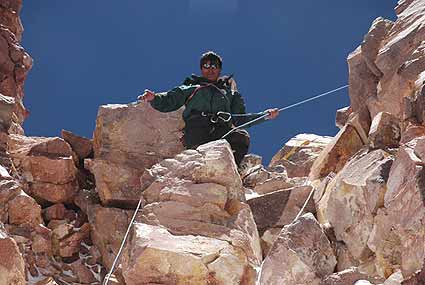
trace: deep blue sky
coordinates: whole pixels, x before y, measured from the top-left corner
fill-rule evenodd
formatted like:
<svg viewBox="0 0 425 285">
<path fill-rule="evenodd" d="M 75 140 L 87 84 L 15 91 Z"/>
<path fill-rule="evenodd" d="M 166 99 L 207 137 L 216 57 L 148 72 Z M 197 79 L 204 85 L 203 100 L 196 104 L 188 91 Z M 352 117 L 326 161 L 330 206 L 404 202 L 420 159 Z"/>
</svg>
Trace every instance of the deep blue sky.
<svg viewBox="0 0 425 285">
<path fill-rule="evenodd" d="M 81 0 L 63 1 L 45 0 L 40 1 L 25 1 L 21 16 L 25 30 L 22 44 L 34 59 L 34 66 L 26 82 L 24 103 L 31 113 L 24 126 L 27 135 L 40 136 L 59 136 L 62 128 L 87 137 L 92 137 L 98 106 L 110 103 L 128 103 L 136 100 L 137 95 L 146 88 L 158 91 L 165 91 L 181 83 L 184 77 L 192 73 L 199 73 L 198 61 L 201 53 L 208 50 L 216 50 L 224 59 L 223 74 L 234 73 L 240 91 L 246 100 L 248 111 L 255 112 L 271 107 L 283 107 L 346 84 L 348 79 L 347 55 L 359 45 L 374 19 L 379 16 L 394 20 L 396 0 L 306 0 L 302 1 L 256 0 Z M 284 112 L 278 119 L 250 128 L 252 140 L 251 152 L 262 155 L 267 163 L 287 140 L 299 133 L 311 133 L 334 136 L 338 130 L 334 125 L 335 111 L 349 104 L 347 90 Z"/>
</svg>

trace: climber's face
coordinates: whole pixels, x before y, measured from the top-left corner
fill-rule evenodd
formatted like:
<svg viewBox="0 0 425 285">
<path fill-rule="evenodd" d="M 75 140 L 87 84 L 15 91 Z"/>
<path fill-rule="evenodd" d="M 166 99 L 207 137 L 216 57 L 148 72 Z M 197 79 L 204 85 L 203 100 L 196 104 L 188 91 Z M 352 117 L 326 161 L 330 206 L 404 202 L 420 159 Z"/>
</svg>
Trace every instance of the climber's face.
<svg viewBox="0 0 425 285">
<path fill-rule="evenodd" d="M 201 70 L 202 77 L 206 78 L 211 81 L 216 82 L 220 75 L 221 69 L 217 64 L 208 61 L 202 65 Z"/>
</svg>

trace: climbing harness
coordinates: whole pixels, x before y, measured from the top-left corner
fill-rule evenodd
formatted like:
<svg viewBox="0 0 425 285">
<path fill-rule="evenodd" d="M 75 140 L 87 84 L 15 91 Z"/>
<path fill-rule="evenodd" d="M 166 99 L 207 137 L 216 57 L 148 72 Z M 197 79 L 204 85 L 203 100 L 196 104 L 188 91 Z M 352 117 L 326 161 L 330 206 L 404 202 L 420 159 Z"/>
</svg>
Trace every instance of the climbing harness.
<svg viewBox="0 0 425 285">
<path fill-rule="evenodd" d="M 324 96 L 329 95 L 343 89 L 348 87 L 350 85 L 345 85 L 340 87 L 324 93 L 318 95 L 304 100 L 285 107 L 278 109 L 280 111 L 278 112 L 283 111 L 303 104 L 308 102 L 319 98 Z M 226 137 L 235 131 L 239 129 L 241 129 L 258 121 L 263 119 L 267 120 L 266 116 L 269 116 L 269 112 L 265 112 L 265 114 L 264 114 L 259 117 L 233 128 L 225 134 L 222 137 L 222 139 Z M 239 115 L 243 115 L 245 114 L 241 114 Z M 234 116 L 233 113 L 232 116 Z"/>
</svg>

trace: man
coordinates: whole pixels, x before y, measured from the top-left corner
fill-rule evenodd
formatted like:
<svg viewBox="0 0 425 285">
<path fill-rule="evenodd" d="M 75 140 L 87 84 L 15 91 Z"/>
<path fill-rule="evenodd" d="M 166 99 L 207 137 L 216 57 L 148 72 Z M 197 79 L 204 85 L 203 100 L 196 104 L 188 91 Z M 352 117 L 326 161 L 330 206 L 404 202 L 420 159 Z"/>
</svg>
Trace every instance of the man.
<svg viewBox="0 0 425 285">
<path fill-rule="evenodd" d="M 185 109 L 183 113 L 183 118 L 185 122 L 184 135 L 184 143 L 186 148 L 193 149 L 202 144 L 219 139 L 230 130 L 235 125 L 243 121 L 248 121 L 268 113 L 267 119 L 273 119 L 279 115 L 278 109 L 269 109 L 261 113 L 255 114 L 248 114 L 237 118 L 229 114 L 246 114 L 244 101 L 240 94 L 235 89 L 235 81 L 230 77 L 224 77 L 220 78 L 222 67 L 222 60 L 219 55 L 211 51 L 202 54 L 200 62 L 201 77 L 193 75 L 185 80 L 183 84 L 165 93 L 156 93 L 149 90 L 145 90 L 144 94 L 138 97 L 139 100 L 150 102 L 151 106 L 157 110 L 163 112 L 168 112 L 175 111 L 185 104 Z M 236 164 L 239 166 L 243 158 L 247 153 L 249 148 L 250 140 L 248 132 L 244 130 L 236 130 L 224 138 L 229 142 L 233 150 Z"/>
</svg>

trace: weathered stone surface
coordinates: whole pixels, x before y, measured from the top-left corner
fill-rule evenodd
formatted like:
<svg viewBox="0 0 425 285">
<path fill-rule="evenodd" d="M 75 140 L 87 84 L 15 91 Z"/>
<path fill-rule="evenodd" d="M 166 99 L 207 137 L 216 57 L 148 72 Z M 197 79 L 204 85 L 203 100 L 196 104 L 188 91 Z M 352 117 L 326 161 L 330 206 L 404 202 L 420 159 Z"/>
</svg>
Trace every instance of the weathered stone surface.
<svg viewBox="0 0 425 285">
<path fill-rule="evenodd" d="M 140 200 L 141 193 L 140 176 L 142 175 L 143 171 L 123 165 L 113 163 L 109 161 L 101 159 L 85 159 L 85 168 L 94 174 L 96 182 L 96 189 L 103 205 L 108 206 L 129 207 L 137 205 L 139 198 Z"/>
<path fill-rule="evenodd" d="M 95 158 L 101 158 L 116 163 L 130 165 L 140 170 L 147 168 L 164 159 L 172 157 L 180 152 L 184 149 L 180 141 L 182 135 L 181 131 L 184 126 L 181 116 L 182 110 L 168 113 L 161 113 L 151 108 L 149 104 L 139 103 L 140 104 L 117 105 L 104 105 L 99 108 L 94 136 L 94 145 Z M 150 122 L 144 124 L 140 122 Z"/>
<path fill-rule="evenodd" d="M 88 157 L 92 154 L 93 150 L 93 143 L 90 139 L 76 135 L 69 131 L 63 130 L 61 132 L 61 137 L 70 145 L 73 150 L 77 155 L 79 159 L 83 159 Z"/>
<path fill-rule="evenodd" d="M 0 224 L 0 285 L 17 285 L 26 284 L 25 277 L 25 265 L 24 260 L 20 252 L 16 243 L 13 239 L 9 237 L 4 229 L 2 224 Z"/>
<path fill-rule="evenodd" d="M 353 284 L 360 280 L 367 280 L 371 282 L 375 282 L 373 283 L 374 285 L 377 280 L 370 278 L 366 274 L 359 272 L 358 268 L 356 267 L 352 267 L 348 269 L 345 269 L 347 270 L 337 272 L 324 278 L 320 284 L 321 285 L 344 285 Z"/>
<path fill-rule="evenodd" d="M 420 150 L 416 151 L 416 146 L 422 143 L 425 138 L 421 137 L 410 142 L 406 145 L 400 148 L 397 154 L 396 159 L 392 165 L 387 184 L 388 189 L 385 194 L 384 201 L 384 208 L 380 209 L 374 219 L 374 226 L 370 235 L 367 245 L 375 254 L 375 265 L 377 272 L 380 276 L 387 277 L 398 269 L 401 269 L 403 276 L 408 277 L 412 275 L 423 267 L 425 255 L 425 249 L 423 245 L 425 240 L 425 228 L 424 224 L 425 216 L 425 209 L 423 196 L 424 190 L 425 172 L 423 168 L 423 163 L 416 153 L 420 154 Z"/>
<path fill-rule="evenodd" d="M 123 267 L 123 275 L 127 284 L 156 283 L 191 284 L 209 284 L 213 283 L 222 284 L 240 284 L 245 270 L 243 263 L 237 259 L 246 258 L 242 253 L 235 252 L 235 249 L 230 246 L 228 242 L 200 236 L 174 236 L 165 229 L 159 227 L 142 224 L 135 224 L 133 232 L 127 247 L 127 252 L 124 256 Z M 252 279 L 249 284 L 254 284 Z"/>
<path fill-rule="evenodd" d="M 31 235 L 32 242 L 31 249 L 34 253 L 45 253 L 50 255 L 52 252 L 52 230 L 42 225 L 37 225 Z"/>
<path fill-rule="evenodd" d="M 0 93 L 0 130 L 4 132 L 7 132 L 12 122 L 13 114 L 15 103 L 15 99 L 12 97 L 4 96 Z"/>
<path fill-rule="evenodd" d="M 102 257 L 102 263 L 108 270 L 111 268 L 113 261 L 117 254 L 123 238 L 131 219 L 132 211 L 128 211 L 115 208 L 106 208 L 98 205 L 96 206 L 92 206 L 89 211 L 88 216 L 91 228 L 90 233 L 93 243 L 100 252 Z"/>
<path fill-rule="evenodd" d="M 364 144 L 360 136 L 355 127 L 349 124 L 347 124 L 342 128 L 334 138 L 323 150 L 313 164 L 309 176 L 310 180 L 314 180 L 318 178 L 324 177 L 331 172 L 337 172 L 342 169 L 345 164 L 350 157 L 359 150 Z"/>
<path fill-rule="evenodd" d="M 0 2 L 0 24 L 5 26 L 12 31 L 12 32 L 16 37 L 18 41 L 22 41 L 21 40 L 23 29 L 22 24 L 19 17 L 20 11 L 22 7 L 22 0 L 4 0 Z"/>
<path fill-rule="evenodd" d="M 140 241 L 128 245 L 126 262 L 123 268 L 123 274 L 128 284 L 135 284 L 136 280 L 142 278 L 148 282 L 173 282 L 177 284 L 205 284 L 209 283 L 226 284 L 254 284 L 256 276 L 255 268 L 259 266 L 261 261 L 261 251 L 258 233 L 250 208 L 244 202 L 244 192 L 229 144 L 224 139 L 203 145 L 194 150 L 187 150 L 170 159 L 163 160 L 144 173 L 141 179 L 143 187 L 143 197 L 146 202 L 137 219 L 145 231 L 134 229 L 133 237 Z M 215 256 L 209 261 L 204 261 L 199 252 L 188 253 L 197 248 L 204 248 L 208 256 Z M 148 266 L 145 262 L 144 254 L 148 254 L 156 261 Z M 165 242 L 170 245 L 167 250 L 155 248 Z M 153 245 L 145 250 L 138 249 L 141 243 Z M 184 270 L 180 268 L 184 260 L 191 267 L 184 265 Z M 166 269 L 162 264 L 170 264 Z M 173 244 L 182 244 L 180 247 Z"/>
<path fill-rule="evenodd" d="M 268 256 L 267 256 L 262 265 L 261 274 L 259 284 L 320 284 L 321 279 L 328 275 L 332 274 L 336 263 L 336 259 L 330 244 L 319 224 L 311 213 L 302 216 L 293 223 L 283 228 L 279 236 L 273 245 Z"/>
<path fill-rule="evenodd" d="M 263 254 L 263 257 L 266 257 L 268 254 L 273 244 L 279 235 L 282 228 L 270 228 L 266 230 L 261 237 L 261 246 Z"/>
<path fill-rule="evenodd" d="M 378 209 L 384 205 L 384 196 L 386 192 L 386 183 L 393 160 L 389 154 L 381 150 L 377 150 L 369 153 L 361 152 L 349 162 L 328 185 L 322 198 L 318 204 L 318 218 L 321 223 L 329 222 L 333 226 L 335 233 L 337 239 L 344 241 L 353 257 L 358 260 L 366 260 L 372 253 L 367 245 L 370 233 L 373 227 L 374 217 Z"/>
<path fill-rule="evenodd" d="M 285 167 L 288 177 L 304 177 L 309 175 L 311 166 L 322 150 L 332 141 L 332 137 L 327 137 L 310 134 L 299 134 L 287 142 L 286 142 L 284 146 L 278 153 L 274 155 L 268 167 L 274 167 L 278 165 L 282 165 Z"/>
<path fill-rule="evenodd" d="M 77 260 L 70 265 L 73 272 L 77 275 L 79 283 L 86 284 L 90 284 L 97 281 L 93 274 L 89 268 L 83 264 L 81 260 Z"/>
<path fill-rule="evenodd" d="M 401 137 L 400 144 L 404 144 L 416 138 L 423 136 L 425 136 L 425 126 L 421 125 L 411 124 L 409 124 L 403 132 Z"/>
<path fill-rule="evenodd" d="M 391 114 L 386 112 L 379 112 L 373 119 L 369 133 L 369 144 L 371 148 L 381 148 L 381 149 L 398 147 L 401 137 L 400 120 Z"/>
<path fill-rule="evenodd" d="M 262 165 L 262 157 L 258 155 L 254 154 L 247 154 L 243 159 L 239 167 L 239 172 L 242 179 L 250 173 L 252 168 L 255 167 Z"/>
<path fill-rule="evenodd" d="M 88 238 L 90 233 L 90 225 L 87 223 L 80 228 L 64 238 L 60 240 L 57 250 L 59 255 L 63 257 L 71 257 L 78 253 L 80 250 L 80 246 L 81 242 Z"/>
<path fill-rule="evenodd" d="M 140 198 L 140 185 L 139 178 L 145 170 L 163 159 L 172 157 L 182 151 L 184 148 L 181 142 L 182 132 L 184 125 L 181 115 L 181 110 L 169 113 L 161 113 L 151 108 L 149 104 L 138 103 L 140 104 L 116 105 L 106 105 L 99 108 L 93 140 L 94 160 L 85 162 L 85 167 L 91 171 L 95 177 L 99 194 L 103 205 L 126 207 L 134 206 Z M 151 122 L 144 125 L 140 122 Z"/>
<path fill-rule="evenodd" d="M 343 108 L 337 110 L 336 114 L 335 123 L 336 126 L 341 129 L 347 122 L 349 117 L 352 112 L 352 110 L 350 106 Z"/>
<path fill-rule="evenodd" d="M 25 224 L 36 225 L 43 223 L 41 212 L 41 208 L 34 199 L 23 192 L 22 192 L 16 196 L 8 202 L 9 223 L 17 225 Z"/>
<path fill-rule="evenodd" d="M 50 206 L 50 207 L 43 209 L 43 216 L 46 221 L 55 220 L 61 220 L 65 218 L 66 209 L 64 205 L 61 203 Z"/>
<path fill-rule="evenodd" d="M 250 199 L 246 202 L 250 205 L 258 229 L 261 232 L 270 227 L 282 227 L 292 222 L 302 207 L 312 189 L 311 186 L 300 186 L 274 192 Z M 315 212 L 315 208 L 313 200 L 310 200 L 304 212 Z"/>
<path fill-rule="evenodd" d="M 22 176 L 24 181 L 28 183 L 28 192 L 32 195 L 43 200 L 55 203 L 60 203 L 62 202 L 71 203 L 78 190 L 76 178 L 77 174 L 77 169 L 74 163 L 74 154 L 69 144 L 59 138 L 28 137 L 17 135 L 10 135 L 8 141 L 8 150 L 18 171 Z"/>
</svg>

